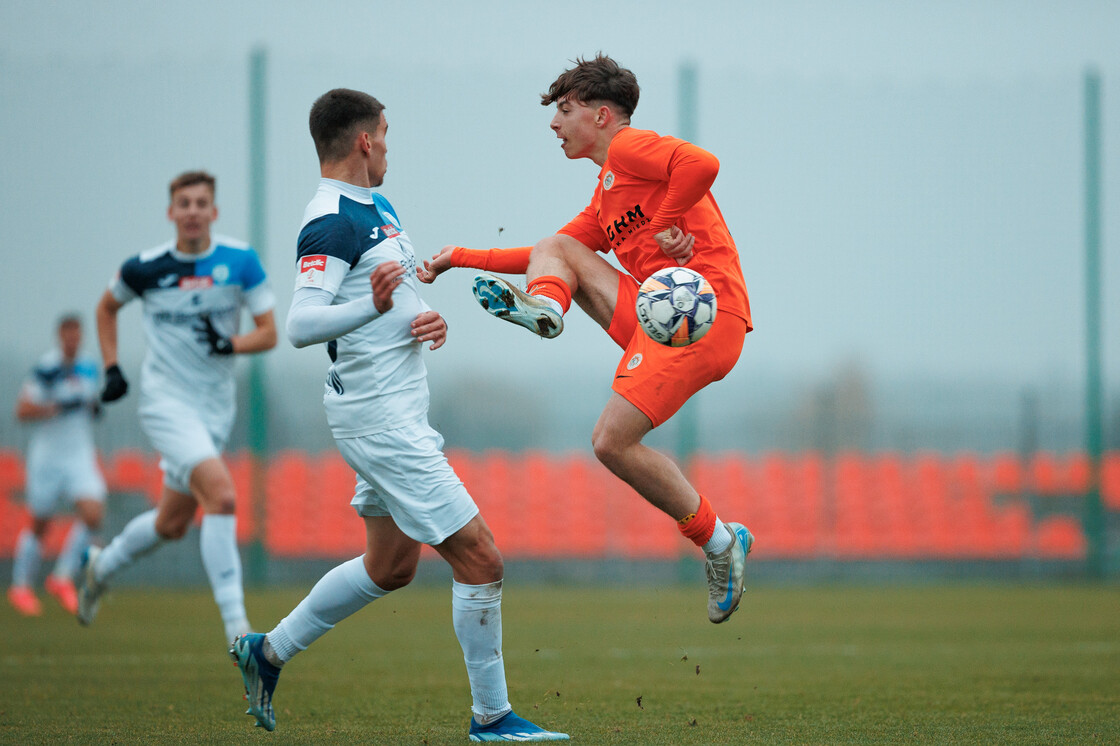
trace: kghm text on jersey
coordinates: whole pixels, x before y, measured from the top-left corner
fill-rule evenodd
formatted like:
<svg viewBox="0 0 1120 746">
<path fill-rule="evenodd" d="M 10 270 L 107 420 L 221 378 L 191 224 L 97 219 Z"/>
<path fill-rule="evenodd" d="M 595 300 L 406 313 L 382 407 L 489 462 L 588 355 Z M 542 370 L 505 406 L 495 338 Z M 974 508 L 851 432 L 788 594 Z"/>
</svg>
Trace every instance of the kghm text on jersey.
<svg viewBox="0 0 1120 746">
<path fill-rule="evenodd" d="M 632 234 L 639 227 L 649 222 L 642 210 L 640 203 L 606 226 L 606 231 L 608 239 L 613 245 L 616 240 L 620 241 Z"/>
</svg>

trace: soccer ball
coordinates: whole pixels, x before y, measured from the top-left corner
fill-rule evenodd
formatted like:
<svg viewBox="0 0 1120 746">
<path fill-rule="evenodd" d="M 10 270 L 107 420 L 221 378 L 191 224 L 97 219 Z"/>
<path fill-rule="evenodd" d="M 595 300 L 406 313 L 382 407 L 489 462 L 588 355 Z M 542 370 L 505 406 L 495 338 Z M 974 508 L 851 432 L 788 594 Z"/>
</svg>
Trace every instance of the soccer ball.
<svg viewBox="0 0 1120 746">
<path fill-rule="evenodd" d="M 715 292 L 706 279 L 695 271 L 682 267 L 669 267 L 653 273 L 640 285 L 636 305 L 638 322 L 649 337 L 658 343 L 674 347 L 679 347 L 691 344 L 704 337 L 714 323 L 717 307 Z"/>
</svg>

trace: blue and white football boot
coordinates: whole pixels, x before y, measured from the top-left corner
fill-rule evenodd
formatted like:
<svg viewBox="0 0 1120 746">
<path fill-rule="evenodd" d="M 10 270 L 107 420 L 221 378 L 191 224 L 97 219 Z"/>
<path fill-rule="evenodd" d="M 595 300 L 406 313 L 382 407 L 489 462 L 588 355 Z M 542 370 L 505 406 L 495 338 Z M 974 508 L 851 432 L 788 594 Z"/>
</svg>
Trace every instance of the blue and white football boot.
<svg viewBox="0 0 1120 746">
<path fill-rule="evenodd" d="M 717 555 L 707 557 L 705 568 L 709 588 L 708 615 L 711 622 L 718 623 L 725 621 L 736 611 L 740 603 L 745 583 L 745 562 L 754 542 L 754 537 L 743 525 L 736 523 L 726 523 L 726 527 L 732 534 L 733 539 L 729 547 L 723 552 Z"/>
<path fill-rule="evenodd" d="M 556 741 L 569 741 L 569 734 L 548 731 L 518 716 L 511 711 L 499 719 L 485 726 L 479 725 L 472 716 L 469 732 L 469 739 L 473 742 L 502 741 L 535 742 Z"/>
<path fill-rule="evenodd" d="M 472 288 L 475 297 L 484 310 L 494 316 L 519 325 L 546 339 L 556 338 L 563 330 L 563 317 L 548 301 L 528 294 L 503 279 L 484 273 L 476 276 Z"/>
<path fill-rule="evenodd" d="M 268 661 L 264 655 L 262 647 L 266 635 L 259 633 L 250 633 L 236 638 L 231 645 L 229 652 L 235 663 L 240 670 L 249 706 L 246 713 L 256 717 L 256 725 L 270 732 L 275 729 L 275 720 L 272 702 L 272 697 L 281 669 Z"/>
</svg>

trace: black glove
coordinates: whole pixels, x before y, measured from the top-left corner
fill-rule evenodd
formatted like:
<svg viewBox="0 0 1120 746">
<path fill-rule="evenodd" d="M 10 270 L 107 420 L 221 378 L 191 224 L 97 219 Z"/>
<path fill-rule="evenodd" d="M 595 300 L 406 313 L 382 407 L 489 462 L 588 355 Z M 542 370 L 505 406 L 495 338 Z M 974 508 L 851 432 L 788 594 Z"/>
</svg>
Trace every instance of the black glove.
<svg viewBox="0 0 1120 746">
<path fill-rule="evenodd" d="M 229 355 L 234 353 L 231 339 L 217 332 L 208 313 L 202 313 L 199 318 L 199 322 L 193 328 L 199 341 L 209 345 L 211 355 Z"/>
<path fill-rule="evenodd" d="M 117 363 L 106 368 L 105 373 L 106 378 L 104 387 L 101 394 L 101 401 L 106 402 L 110 402 L 118 400 L 126 394 L 128 389 L 128 385 Z"/>
</svg>

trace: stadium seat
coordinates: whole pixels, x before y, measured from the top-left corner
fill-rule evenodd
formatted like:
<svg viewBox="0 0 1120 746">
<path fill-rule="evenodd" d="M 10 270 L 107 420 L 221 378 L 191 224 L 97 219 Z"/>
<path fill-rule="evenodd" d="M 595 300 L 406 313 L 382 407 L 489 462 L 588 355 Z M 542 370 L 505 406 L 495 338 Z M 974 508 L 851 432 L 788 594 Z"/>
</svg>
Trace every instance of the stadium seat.
<svg viewBox="0 0 1120 746">
<path fill-rule="evenodd" d="M 1103 457 L 1101 469 L 1101 496 L 1104 504 L 1110 511 L 1120 511 L 1120 452 L 1112 452 Z"/>
<path fill-rule="evenodd" d="M 1074 518 L 1069 516 L 1053 516 L 1042 521 L 1037 527 L 1035 544 L 1038 555 L 1042 558 L 1076 560 L 1084 557 L 1087 545 L 1080 523 Z"/>
</svg>

